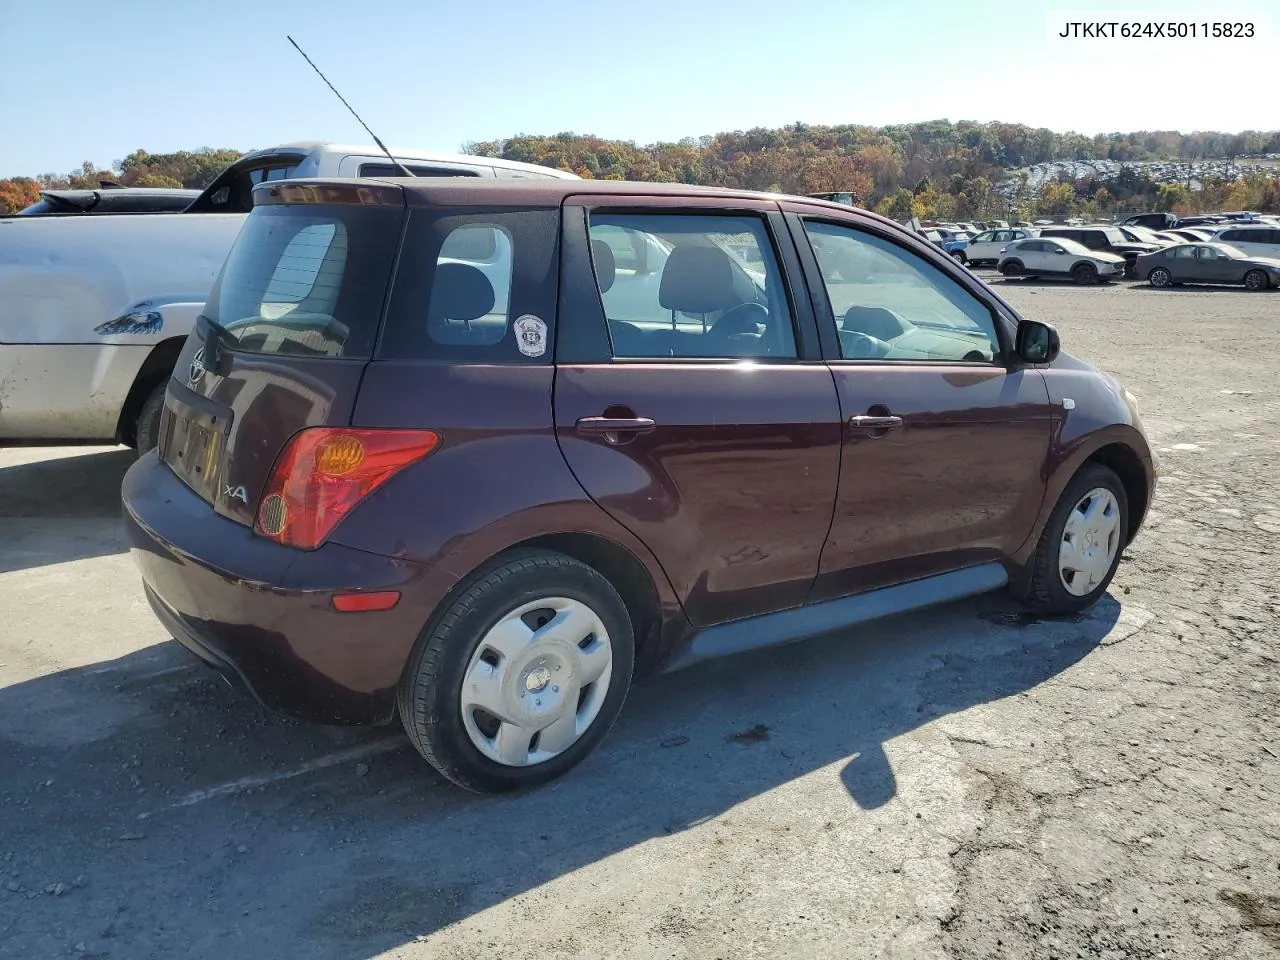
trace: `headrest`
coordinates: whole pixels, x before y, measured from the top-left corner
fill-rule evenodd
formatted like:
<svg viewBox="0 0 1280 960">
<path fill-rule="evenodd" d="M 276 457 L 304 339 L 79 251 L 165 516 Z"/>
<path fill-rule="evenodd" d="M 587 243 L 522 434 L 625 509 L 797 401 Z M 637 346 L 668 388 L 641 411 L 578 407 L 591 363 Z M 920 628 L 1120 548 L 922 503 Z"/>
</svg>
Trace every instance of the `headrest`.
<svg viewBox="0 0 1280 960">
<path fill-rule="evenodd" d="M 734 270 L 730 257 L 718 247 L 685 245 L 674 248 L 667 259 L 661 278 L 659 293 L 660 305 L 665 309 L 694 314 L 703 314 L 720 311 L 754 299 L 752 294 L 743 295 L 736 287 Z"/>
<path fill-rule="evenodd" d="M 591 255 L 595 270 L 599 288 L 602 294 L 608 292 L 615 280 L 616 274 L 616 261 L 612 249 L 605 241 L 598 239 L 591 239 Z"/>
<path fill-rule="evenodd" d="M 447 262 L 437 266 L 428 309 L 428 321 L 437 323 L 448 320 L 474 320 L 488 314 L 494 308 L 495 298 L 493 286 L 482 271 L 471 265 Z"/>
</svg>

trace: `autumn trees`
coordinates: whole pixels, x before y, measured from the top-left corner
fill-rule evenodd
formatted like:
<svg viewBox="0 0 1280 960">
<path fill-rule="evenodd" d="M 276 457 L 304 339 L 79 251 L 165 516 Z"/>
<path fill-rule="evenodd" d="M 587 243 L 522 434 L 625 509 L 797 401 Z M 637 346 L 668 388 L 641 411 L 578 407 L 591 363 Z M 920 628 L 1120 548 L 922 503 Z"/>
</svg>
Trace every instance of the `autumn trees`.
<svg viewBox="0 0 1280 960">
<path fill-rule="evenodd" d="M 104 181 L 116 182 L 124 186 L 185 188 L 203 188 L 242 154 L 237 150 L 204 148 L 196 151 L 183 151 L 167 154 L 151 154 L 144 150 L 138 150 L 115 163 L 112 169 L 100 169 L 91 161 L 86 161 L 78 168 L 65 175 L 45 174 L 34 177 L 18 177 L 0 180 L 0 215 L 14 213 L 37 201 L 41 189 L 95 189 Z"/>
<path fill-rule="evenodd" d="M 548 136 L 519 135 L 505 140 L 467 143 L 464 152 L 546 165 L 574 172 L 585 178 L 694 183 L 789 193 L 851 191 L 876 210 L 897 219 L 967 219 L 1009 216 L 1010 204 L 994 186 L 1019 169 L 1050 161 L 1103 159 L 1124 162 L 1155 160 L 1202 160 L 1280 154 L 1280 131 L 1182 134 L 1169 131 L 1117 133 L 1089 137 L 1014 124 L 936 121 L 880 127 L 857 125 L 816 126 L 798 122 L 781 128 L 758 128 L 647 145 L 564 132 Z M 1197 191 L 1177 184 L 1158 184 L 1137 169 L 1126 167 L 1104 185 L 1093 178 L 1050 182 L 1037 195 L 1024 188 L 1015 192 L 1013 211 L 1017 216 L 1056 215 L 1103 216 L 1143 209 L 1229 209 L 1280 210 L 1279 163 L 1271 176 L 1254 174 L 1236 182 L 1204 180 Z M 238 156 L 239 151 L 206 149 L 160 154 L 137 150 L 103 171 L 88 162 L 68 175 L 0 180 L 0 215 L 33 203 L 35 190 L 53 187 L 92 187 L 105 178 L 125 185 L 202 188 Z"/>
</svg>

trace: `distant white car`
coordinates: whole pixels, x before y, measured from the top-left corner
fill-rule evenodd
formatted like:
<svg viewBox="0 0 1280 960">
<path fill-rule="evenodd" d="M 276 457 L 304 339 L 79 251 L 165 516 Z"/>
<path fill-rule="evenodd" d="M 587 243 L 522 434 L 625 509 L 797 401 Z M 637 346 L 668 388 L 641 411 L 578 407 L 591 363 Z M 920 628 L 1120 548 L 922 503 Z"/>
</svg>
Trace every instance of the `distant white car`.
<svg viewBox="0 0 1280 960">
<path fill-rule="evenodd" d="M 1073 240 L 1056 238 L 1033 238 L 1015 241 L 1002 248 L 997 269 L 1007 277 L 1068 277 L 1078 284 L 1091 284 L 1122 277 L 1125 271 L 1125 259 L 1119 255 L 1092 250 Z"/>
<path fill-rule="evenodd" d="M 1212 242 L 1227 244 L 1250 256 L 1280 259 L 1280 228 L 1268 225 L 1225 225 L 1213 232 Z"/>
<path fill-rule="evenodd" d="M 971 240 L 965 251 L 967 261 L 972 267 L 987 264 L 995 265 L 999 261 L 1002 247 L 1017 240 L 1032 238 L 1039 236 L 1039 230 L 1035 228 L 1007 228 L 988 230 L 980 233 Z"/>
</svg>

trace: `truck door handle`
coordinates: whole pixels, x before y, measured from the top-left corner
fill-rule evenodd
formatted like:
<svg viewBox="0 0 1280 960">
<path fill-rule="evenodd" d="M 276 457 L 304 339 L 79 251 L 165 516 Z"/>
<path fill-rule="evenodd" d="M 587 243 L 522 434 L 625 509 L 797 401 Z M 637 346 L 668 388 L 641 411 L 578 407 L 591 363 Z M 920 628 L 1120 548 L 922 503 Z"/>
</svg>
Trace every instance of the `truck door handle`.
<svg viewBox="0 0 1280 960">
<path fill-rule="evenodd" d="M 656 427 L 655 420 L 645 417 L 585 417 L 576 421 L 576 428 L 580 434 L 603 437 L 606 442 L 613 444 L 627 443 L 637 435 L 651 433 Z"/>
<path fill-rule="evenodd" d="M 876 436 L 882 436 L 888 432 L 903 427 L 903 421 L 901 417 L 889 415 L 885 416 L 865 415 L 850 416 L 849 423 L 850 427 L 856 430 L 866 431 Z"/>
</svg>

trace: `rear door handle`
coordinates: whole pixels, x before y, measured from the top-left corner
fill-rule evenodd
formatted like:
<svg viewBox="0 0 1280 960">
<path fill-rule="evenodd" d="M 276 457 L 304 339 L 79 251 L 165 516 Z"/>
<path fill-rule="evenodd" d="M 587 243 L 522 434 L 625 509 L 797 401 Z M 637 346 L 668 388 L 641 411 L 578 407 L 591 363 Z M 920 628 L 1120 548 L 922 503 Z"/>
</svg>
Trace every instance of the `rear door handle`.
<svg viewBox="0 0 1280 960">
<path fill-rule="evenodd" d="M 904 425 L 902 418 L 898 416 L 857 415 L 849 418 L 849 426 L 858 430 L 886 432 L 900 428 Z"/>
<path fill-rule="evenodd" d="M 628 442 L 637 435 L 651 433 L 657 426 L 653 419 L 645 417 L 622 417 L 618 418 L 604 417 L 585 417 L 576 421 L 577 431 L 581 434 L 603 437 L 607 443 L 616 444 Z"/>
</svg>

